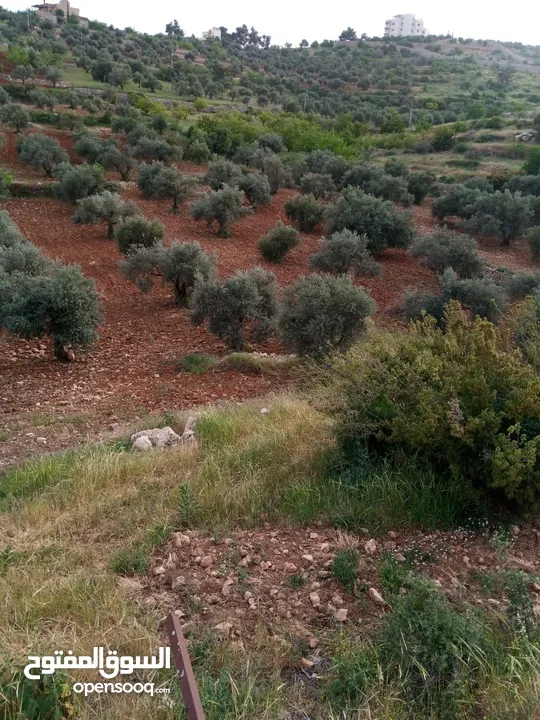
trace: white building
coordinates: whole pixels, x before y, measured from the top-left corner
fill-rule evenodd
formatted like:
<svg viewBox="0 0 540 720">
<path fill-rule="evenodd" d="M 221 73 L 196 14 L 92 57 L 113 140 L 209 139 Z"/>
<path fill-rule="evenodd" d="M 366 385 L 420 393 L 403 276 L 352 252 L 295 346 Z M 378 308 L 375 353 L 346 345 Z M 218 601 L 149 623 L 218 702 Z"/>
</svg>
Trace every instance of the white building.
<svg viewBox="0 0 540 720">
<path fill-rule="evenodd" d="M 212 27 L 211 29 L 205 32 L 203 32 L 201 40 L 209 40 L 216 39 L 221 40 L 222 34 L 221 30 L 220 28 Z"/>
<path fill-rule="evenodd" d="M 424 36 L 428 33 L 424 26 L 423 20 L 415 18 L 414 14 L 403 14 L 394 16 L 392 19 L 385 21 L 384 37 L 393 37 Z"/>
</svg>

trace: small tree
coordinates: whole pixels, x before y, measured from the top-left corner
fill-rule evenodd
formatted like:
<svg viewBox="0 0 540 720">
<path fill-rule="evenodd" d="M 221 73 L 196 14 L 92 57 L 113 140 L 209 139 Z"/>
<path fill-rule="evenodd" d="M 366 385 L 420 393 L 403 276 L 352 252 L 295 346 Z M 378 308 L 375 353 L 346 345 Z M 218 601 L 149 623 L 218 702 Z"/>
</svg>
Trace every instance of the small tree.
<svg viewBox="0 0 540 720">
<path fill-rule="evenodd" d="M 343 31 L 342 32 L 339 37 L 340 42 L 341 41 L 352 41 L 357 40 L 357 36 L 356 32 L 353 28 L 349 27 L 345 30 Z"/>
<path fill-rule="evenodd" d="M 384 163 L 384 170 L 385 174 L 390 175 L 394 177 L 401 177 L 407 179 L 409 175 L 409 170 L 408 166 L 405 162 L 392 158 Z"/>
<path fill-rule="evenodd" d="M 0 108 L 0 120 L 4 123 L 12 126 L 17 134 L 28 127 L 30 120 L 30 114 L 19 105 L 13 103 L 9 103 Z"/>
<path fill-rule="evenodd" d="M 245 193 L 252 207 L 255 207 L 261 205 L 267 206 L 270 202 L 271 196 L 271 189 L 267 177 L 261 173 L 249 173 L 244 176 L 240 183 L 240 187 Z"/>
<path fill-rule="evenodd" d="M 327 231 L 330 235 L 339 230 L 348 229 L 369 238 L 368 249 L 375 256 L 387 247 L 400 248 L 408 248 L 414 239 L 414 229 L 409 211 L 398 211 L 393 203 L 365 193 L 357 188 L 352 187 L 344 190 L 338 204 L 329 208 L 327 214 Z"/>
<path fill-rule="evenodd" d="M 55 107 L 56 101 L 54 97 L 51 93 L 46 92 L 41 89 L 37 88 L 29 93 L 29 98 L 39 109 L 48 108 L 52 111 Z"/>
<path fill-rule="evenodd" d="M 540 175 L 540 148 L 535 148 L 530 151 L 529 156 L 526 162 L 523 167 L 523 171 L 524 171 L 526 175 Z"/>
<path fill-rule="evenodd" d="M 334 350 L 346 350 L 365 331 L 365 319 L 374 312 L 375 306 L 368 294 L 362 289 L 354 285 L 350 277 L 345 275 L 337 278 L 314 274 L 300 278 L 286 289 L 279 324 L 283 342 L 298 354 L 319 358 Z"/>
<path fill-rule="evenodd" d="M 188 145 L 185 152 L 185 159 L 198 164 L 203 164 L 209 161 L 210 155 L 210 150 L 205 142 L 197 139 Z"/>
<path fill-rule="evenodd" d="M 197 242 L 178 243 L 174 242 L 168 247 L 158 245 L 147 247 L 132 247 L 127 256 L 120 264 L 121 270 L 125 277 L 136 284 L 143 293 L 149 292 L 153 285 L 153 278 L 157 276 L 162 278 L 162 282 L 171 284 L 174 289 L 176 306 L 187 307 L 196 283 L 209 281 L 213 274 L 215 258 L 206 254 Z"/>
<path fill-rule="evenodd" d="M 194 183 L 193 178 L 185 175 L 175 168 L 164 168 L 155 178 L 153 184 L 153 193 L 156 197 L 165 198 L 169 198 L 173 200 L 172 212 L 177 213 L 179 209 L 179 205 L 183 202 L 190 196 Z"/>
<path fill-rule="evenodd" d="M 454 147 L 455 141 L 455 132 L 452 128 L 444 127 L 437 130 L 432 140 L 433 149 L 437 152 L 448 151 Z"/>
<path fill-rule="evenodd" d="M 450 267 L 462 278 L 468 278 L 480 276 L 484 268 L 484 263 L 478 254 L 478 249 L 476 241 L 470 237 L 444 228 L 417 240 L 410 251 L 413 256 L 422 258 L 422 262 L 438 274 L 442 273 L 446 268 Z"/>
<path fill-rule="evenodd" d="M 15 80 L 20 80 L 24 84 L 29 80 L 35 78 L 35 69 L 30 65 L 19 65 L 11 72 L 11 77 Z"/>
<path fill-rule="evenodd" d="M 130 154 L 126 152 L 122 152 L 118 147 L 112 147 L 102 153 L 101 160 L 105 168 L 113 168 L 120 174 L 122 181 L 128 181 L 131 173 L 138 165 L 136 159 Z"/>
<path fill-rule="evenodd" d="M 155 246 L 162 242 L 164 231 L 163 225 L 157 221 L 151 221 L 146 219 L 141 215 L 136 215 L 126 219 L 117 226 L 115 230 L 114 235 L 120 251 L 126 256 L 133 246 L 148 248 Z"/>
<path fill-rule="evenodd" d="M 284 150 L 284 143 L 283 138 L 281 135 L 273 133 L 267 133 L 262 135 L 258 138 L 258 142 L 259 146 L 263 149 L 267 149 L 274 153 L 278 153 Z"/>
<path fill-rule="evenodd" d="M 287 177 L 283 163 L 280 157 L 272 153 L 268 153 L 263 157 L 262 164 L 262 170 L 268 179 L 272 194 L 276 194 L 280 187 L 284 186 Z"/>
<path fill-rule="evenodd" d="M 280 220 L 269 232 L 268 234 L 260 238 L 258 242 L 258 248 L 263 258 L 270 262 L 278 263 L 282 261 L 290 250 L 299 244 L 299 237 L 298 233 L 293 227 L 284 225 Z"/>
<path fill-rule="evenodd" d="M 373 196 L 381 198 L 385 200 L 389 200 L 395 203 L 400 203 L 406 206 L 410 206 L 414 199 L 412 195 L 409 194 L 407 181 L 401 177 L 388 175 L 383 175 L 366 183 L 365 191 Z"/>
<path fill-rule="evenodd" d="M 361 236 L 349 230 L 343 230 L 334 234 L 327 238 L 321 238 L 321 250 L 309 258 L 310 267 L 314 270 L 331 273 L 337 275 L 342 275 L 351 272 L 358 277 L 363 275 L 370 276 L 380 274 L 380 266 L 373 258 L 368 250 L 369 241 L 366 235 Z"/>
<path fill-rule="evenodd" d="M 209 163 L 208 170 L 205 176 L 204 181 L 214 190 L 221 190 L 225 184 L 231 187 L 240 187 L 243 179 L 243 174 L 240 168 L 234 162 L 224 159 L 218 159 Z"/>
<path fill-rule="evenodd" d="M 313 195 L 317 199 L 324 199 L 333 194 L 336 190 L 334 182 L 330 174 L 307 173 L 301 178 L 300 183 L 301 193 L 308 195 Z"/>
<path fill-rule="evenodd" d="M 101 320 L 101 312 L 99 296 L 93 279 L 86 278 L 77 266 L 58 266 L 52 276 L 33 276 L 20 273 L 0 275 L 0 326 L 8 332 L 28 339 L 50 336 L 53 343 L 54 354 L 58 359 L 65 360 L 70 357 L 69 349 L 73 347 L 86 347 L 97 338 L 97 328 Z"/>
<path fill-rule="evenodd" d="M 166 166 L 161 162 L 154 162 L 150 164 L 142 163 L 139 168 L 137 179 L 137 184 L 144 197 L 148 199 L 155 195 L 155 182 L 161 173 L 165 170 Z"/>
<path fill-rule="evenodd" d="M 250 338 L 256 341 L 266 340 L 274 331 L 277 312 L 277 286 L 274 275 L 259 267 L 254 267 L 247 271 L 237 273 L 232 277 L 221 281 L 216 278 L 197 284 L 192 299 L 192 323 L 197 326 L 208 320 L 209 330 L 228 345 L 233 350 L 243 350 L 246 333 L 250 328 Z"/>
<path fill-rule="evenodd" d="M 54 66 L 51 66 L 46 68 L 44 73 L 45 79 L 52 83 L 52 84 L 55 89 L 57 85 L 62 79 L 62 73 L 58 67 Z"/>
<path fill-rule="evenodd" d="M 10 97 L 3 87 L 0 87 L 0 106 L 4 106 L 10 102 Z"/>
<path fill-rule="evenodd" d="M 101 169 L 97 167 L 84 164 L 77 166 L 73 166 L 62 164 L 56 168 L 55 174 L 60 177 L 59 181 L 55 187 L 54 192 L 57 199 L 65 200 L 75 205 L 77 201 L 85 198 L 91 195 L 101 193 L 105 187 L 105 180 L 104 175 Z"/>
<path fill-rule="evenodd" d="M 465 209 L 465 214 L 468 219 L 462 223 L 465 230 L 472 233 L 501 238 L 503 245 L 509 246 L 511 241 L 523 234 L 530 225 L 533 216 L 529 198 L 518 193 L 512 194 L 508 189 L 503 192 L 496 192 L 489 194 L 481 194 L 476 201 Z"/>
<path fill-rule="evenodd" d="M 168 129 L 169 125 L 167 118 L 164 113 L 160 113 L 154 117 L 151 124 L 153 129 L 161 135 Z"/>
<path fill-rule="evenodd" d="M 226 238 L 230 236 L 230 225 L 239 219 L 251 213 L 252 209 L 243 205 L 243 192 L 235 188 L 225 185 L 222 189 L 208 194 L 202 195 L 195 201 L 190 210 L 191 216 L 196 220 L 205 220 L 210 227 L 215 222 L 218 226 L 218 235 Z"/>
<path fill-rule="evenodd" d="M 161 161 L 168 161 L 180 160 L 182 156 L 182 151 L 181 147 L 172 145 L 164 140 L 147 137 L 142 137 L 136 144 L 133 150 L 135 156 L 141 159 Z"/>
<path fill-rule="evenodd" d="M 30 164 L 35 170 L 42 169 L 48 178 L 52 178 L 54 168 L 58 165 L 69 161 L 68 154 L 64 150 L 57 139 L 41 134 L 32 134 L 24 137 L 18 142 L 17 147 L 21 161 Z"/>
<path fill-rule="evenodd" d="M 115 226 L 127 218 L 139 214 L 140 210 L 134 202 L 130 201 L 124 201 L 119 195 L 106 190 L 102 194 L 90 196 L 79 201 L 79 207 L 73 217 L 73 222 L 77 224 L 91 224 L 103 221 L 107 223 L 107 237 L 113 240 Z"/>
<path fill-rule="evenodd" d="M 292 221 L 297 223 L 300 230 L 304 232 L 314 232 L 317 227 L 323 218 L 324 212 L 323 206 L 318 203 L 312 195 L 300 195 L 287 201 L 284 207 L 287 218 Z"/>
<path fill-rule="evenodd" d="M 451 187 L 447 193 L 435 199 L 432 204 L 432 215 L 439 220 L 452 216 L 465 217 L 465 209 L 474 204 L 481 194 L 481 191 L 475 188 L 470 188 L 462 184 L 458 184 Z"/>
<path fill-rule="evenodd" d="M 149 90 L 154 93 L 158 90 L 162 89 L 163 86 L 160 80 L 152 73 L 147 73 L 144 78 L 142 82 L 142 87 Z"/>
<path fill-rule="evenodd" d="M 421 205 L 425 198 L 433 188 L 436 178 L 434 174 L 430 172 L 415 172 L 409 174 L 407 184 L 408 192 L 414 197 L 414 204 Z"/>
<path fill-rule="evenodd" d="M 119 87 L 123 90 L 126 84 L 128 84 L 132 78 L 132 73 L 130 67 L 126 65 L 119 65 L 114 65 L 112 69 L 107 76 L 107 82 L 114 87 Z"/>
</svg>

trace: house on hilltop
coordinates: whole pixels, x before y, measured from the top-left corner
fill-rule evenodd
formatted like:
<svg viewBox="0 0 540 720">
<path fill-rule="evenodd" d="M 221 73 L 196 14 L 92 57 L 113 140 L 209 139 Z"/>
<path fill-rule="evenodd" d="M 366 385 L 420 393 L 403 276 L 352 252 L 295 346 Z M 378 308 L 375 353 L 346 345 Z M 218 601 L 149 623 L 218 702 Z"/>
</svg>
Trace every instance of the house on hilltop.
<svg viewBox="0 0 540 720">
<path fill-rule="evenodd" d="M 82 27 L 88 27 L 89 23 L 88 18 L 80 16 L 80 9 L 72 7 L 72 6 L 69 0 L 61 0 L 57 3 L 48 3 L 46 2 L 32 7 L 42 19 L 47 19 L 54 23 L 59 23 L 59 16 L 64 17 L 67 21 L 71 17 L 76 17 Z M 61 14 L 57 12 L 61 10 Z"/>
<path fill-rule="evenodd" d="M 400 14 L 402 15 L 397 15 L 385 22 L 384 37 L 406 37 L 425 36 L 427 33 L 422 19 L 417 18 L 412 14 Z"/>
</svg>

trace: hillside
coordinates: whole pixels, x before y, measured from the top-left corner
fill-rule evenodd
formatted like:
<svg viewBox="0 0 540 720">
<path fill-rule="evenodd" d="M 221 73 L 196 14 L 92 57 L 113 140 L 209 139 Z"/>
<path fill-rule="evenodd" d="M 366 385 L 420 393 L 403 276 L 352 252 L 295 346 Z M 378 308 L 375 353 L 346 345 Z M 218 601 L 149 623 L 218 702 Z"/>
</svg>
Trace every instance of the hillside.
<svg viewBox="0 0 540 720">
<path fill-rule="evenodd" d="M 540 523 L 540 47 L 463 38 L 366 38 L 281 47 L 244 25 L 214 41 L 186 37 L 175 21 L 156 37 L 92 22 L 89 28 L 0 9 L 0 699 L 0 720 L 184 720 L 186 715 L 174 669 L 138 668 L 115 687 L 97 691 L 98 670 L 71 666 L 32 681 L 23 672 L 29 656 L 50 656 L 55 650 L 86 657 L 99 647 L 122 656 L 153 655 L 167 643 L 166 615 L 174 611 L 185 633 L 207 720 L 477 720 L 530 720 L 540 709 Z"/>
</svg>

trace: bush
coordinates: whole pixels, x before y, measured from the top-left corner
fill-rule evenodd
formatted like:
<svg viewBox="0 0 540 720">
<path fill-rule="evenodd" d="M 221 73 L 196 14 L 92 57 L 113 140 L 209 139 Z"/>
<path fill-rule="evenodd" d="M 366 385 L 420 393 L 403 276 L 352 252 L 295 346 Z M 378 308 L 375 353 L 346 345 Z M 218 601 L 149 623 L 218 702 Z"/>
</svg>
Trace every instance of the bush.
<svg viewBox="0 0 540 720">
<path fill-rule="evenodd" d="M 395 177 L 399 177 L 407 179 L 409 174 L 409 169 L 406 163 L 395 158 L 391 158 L 385 162 L 384 166 L 384 170 L 385 174 Z"/>
<path fill-rule="evenodd" d="M 48 336 L 52 339 L 55 356 L 59 359 L 67 359 L 68 349 L 74 347 L 86 347 L 97 338 L 97 327 L 101 319 L 100 303 L 94 280 L 83 276 L 79 268 L 74 266 L 57 266 L 54 274 L 34 276 L 21 273 L 0 275 L 0 325 L 9 333 L 15 334 L 27 339 Z"/>
<path fill-rule="evenodd" d="M 430 172 L 416 172 L 408 175 L 407 188 L 408 191 L 413 197 L 414 204 L 420 205 L 433 188 L 436 178 L 434 174 Z"/>
<path fill-rule="evenodd" d="M 277 286 L 274 275 L 258 267 L 246 271 L 237 273 L 233 277 L 223 280 L 213 278 L 196 286 L 192 301 L 192 323 L 197 326 L 207 321 L 209 330 L 224 342 L 233 350 L 243 350 L 246 333 L 250 328 L 250 337 L 256 341 L 266 340 L 274 331 L 277 308 Z"/>
<path fill-rule="evenodd" d="M 299 279 L 285 290 L 279 325 L 283 343 L 299 355 L 319 358 L 334 350 L 346 350 L 364 331 L 366 318 L 375 311 L 375 305 L 367 293 L 362 289 L 354 285 L 350 277 L 344 276 L 336 278 L 313 274 Z"/>
<path fill-rule="evenodd" d="M 196 139 L 187 146 L 184 156 L 186 160 L 199 164 L 207 163 L 211 154 L 207 144 L 203 141 Z"/>
<path fill-rule="evenodd" d="M 332 369 L 333 376 L 340 372 L 339 384 L 344 400 L 337 411 L 341 446 L 349 452 L 354 448 L 375 445 L 380 453 L 397 450 L 401 457 L 409 453 L 434 464 L 443 479 L 445 470 L 462 479 L 464 484 L 499 498 L 503 495 L 520 503 L 529 503 L 537 499 L 540 486 L 540 459 L 538 455 L 537 421 L 540 411 L 540 379 L 518 353 L 502 349 L 501 340 L 492 324 L 482 318 L 470 319 L 457 302 L 451 302 L 446 309 L 443 327 L 438 327 L 432 318 L 424 318 L 407 333 L 394 333 L 375 338 L 339 367 L 337 363 Z"/>
<path fill-rule="evenodd" d="M 530 153 L 528 158 L 526 162 L 523 167 L 523 171 L 524 171 L 526 175 L 530 175 L 532 176 L 540 174 L 540 148 L 534 148 Z"/>
<path fill-rule="evenodd" d="M 523 195 L 528 195 L 538 197 L 540 197 L 540 175 L 532 176 L 512 176 L 504 186 L 505 191 L 507 188 L 511 193 L 519 192 Z"/>
<path fill-rule="evenodd" d="M 336 206 L 328 209 L 327 218 L 327 232 L 331 234 L 337 231 L 348 229 L 360 235 L 365 235 L 369 238 L 368 249 L 374 256 L 388 247 L 406 248 L 410 246 L 414 237 L 414 229 L 411 216 L 408 212 L 398 211 L 393 203 L 365 193 L 357 188 L 346 188 Z"/>
<path fill-rule="evenodd" d="M 422 257 L 422 263 L 439 274 L 449 267 L 453 269 L 459 277 L 469 278 L 481 275 L 484 267 L 484 263 L 478 254 L 477 243 L 469 236 L 454 232 L 445 228 L 423 237 L 416 241 L 411 250 L 413 257 Z"/>
<path fill-rule="evenodd" d="M 99 193 L 103 191 L 105 187 L 105 178 L 102 170 L 98 167 L 83 164 L 78 166 L 63 165 L 56 169 L 56 174 L 60 173 L 60 179 L 54 189 L 55 197 L 60 200 L 64 200 L 74 204 L 79 200 L 83 199 L 91 195 Z"/>
<path fill-rule="evenodd" d="M 53 260 L 44 255 L 36 246 L 22 238 L 22 240 L 11 245 L 7 245 L 0 244 L 0 273 L 5 273 L 10 275 L 16 272 L 34 276 L 48 274 L 52 272 L 56 266 Z"/>
<path fill-rule="evenodd" d="M 77 210 L 73 217 L 73 222 L 77 224 L 91 224 L 103 221 L 107 223 L 107 238 L 113 239 L 115 226 L 126 218 L 131 217 L 140 213 L 138 206 L 133 201 L 125 201 L 118 195 L 109 191 L 106 191 L 101 194 L 90 196 L 79 201 L 79 205 Z"/>
<path fill-rule="evenodd" d="M 512 240 L 521 235 L 530 226 L 533 215 L 529 199 L 518 193 L 513 195 L 508 189 L 503 192 L 497 191 L 491 194 L 482 194 L 470 205 L 465 207 L 464 212 L 468 219 L 463 224 L 463 228 L 468 232 L 501 238 L 503 245 L 509 246 Z"/>
<path fill-rule="evenodd" d="M 533 273 L 519 272 L 511 275 L 506 285 L 506 289 L 509 295 L 513 299 L 522 299 L 529 295 L 536 293 L 540 288 L 540 272 Z"/>
<path fill-rule="evenodd" d="M 287 253 L 299 243 L 299 237 L 298 233 L 294 228 L 284 225 L 280 220 L 269 232 L 266 236 L 261 237 L 258 242 L 258 248 L 263 258 L 270 262 L 279 263 L 284 259 Z"/>
<path fill-rule="evenodd" d="M 482 193 L 481 191 L 461 184 L 456 184 L 451 187 L 447 193 L 435 199 L 432 204 L 432 215 L 436 218 L 440 220 L 450 216 L 467 217 L 469 212 L 465 210 L 475 203 Z"/>
<path fill-rule="evenodd" d="M 526 236 L 531 252 L 532 257 L 535 262 L 540 262 L 540 227 L 534 227 L 529 230 Z"/>
<path fill-rule="evenodd" d="M 263 149 L 267 149 L 275 153 L 279 153 L 284 150 L 284 142 L 282 136 L 278 134 L 272 133 L 268 133 L 260 136 L 258 140 L 259 147 Z"/>
<path fill-rule="evenodd" d="M 455 133 L 453 129 L 444 127 L 437 130 L 432 140 L 433 149 L 437 152 L 448 151 L 454 147 L 455 141 Z"/>
<path fill-rule="evenodd" d="M 225 184 L 231 187 L 240 187 L 243 176 L 241 169 L 236 164 L 231 161 L 223 159 L 219 159 L 209 163 L 208 170 L 204 178 L 206 183 L 215 191 L 222 189 Z"/>
<path fill-rule="evenodd" d="M 324 214 L 324 210 L 323 206 L 319 205 L 313 196 L 309 195 L 300 195 L 287 201 L 284 207 L 287 218 L 292 221 L 297 223 L 300 230 L 304 232 L 314 232 L 316 228 L 322 220 Z"/>
<path fill-rule="evenodd" d="M 69 158 L 57 139 L 41 134 L 32 134 L 23 137 L 16 146 L 19 153 L 21 161 L 29 164 L 36 170 L 40 169 L 44 171 L 47 177 L 52 178 L 54 168 L 61 163 L 68 162 Z"/>
<path fill-rule="evenodd" d="M 216 191 L 200 196 L 191 207 L 190 212 L 192 217 L 196 220 L 205 220 L 210 227 L 215 222 L 218 226 L 218 235 L 225 238 L 230 237 L 230 225 L 239 219 L 251 213 L 253 208 L 243 206 L 243 192 L 235 188 L 226 185 L 220 190 Z"/>
<path fill-rule="evenodd" d="M 213 273 L 215 259 L 205 253 L 197 242 L 178 243 L 174 242 L 170 246 L 154 245 L 148 247 L 132 246 L 126 257 L 120 264 L 121 271 L 126 278 L 137 285 L 141 292 L 148 293 L 152 288 L 155 275 L 162 277 L 163 283 L 170 283 L 174 287 L 176 305 L 187 307 L 197 281 L 209 281 Z"/>
<path fill-rule="evenodd" d="M 269 182 L 272 194 L 276 194 L 280 187 L 286 184 L 287 175 L 283 163 L 280 158 L 276 155 L 269 153 L 264 156 L 262 163 L 262 171 L 267 178 Z"/>
<path fill-rule="evenodd" d="M 147 137 L 141 137 L 132 150 L 136 158 L 147 160 L 164 161 L 179 161 L 182 157 L 182 148 L 170 144 L 164 140 Z"/>
<path fill-rule="evenodd" d="M 328 272 L 337 275 L 342 275 L 352 271 L 356 276 L 366 275 L 370 276 L 380 274 L 380 266 L 373 258 L 368 250 L 369 241 L 366 235 L 360 236 L 355 232 L 345 229 L 332 235 L 328 238 L 321 238 L 321 250 L 309 258 L 310 268 L 316 271 Z"/>
<path fill-rule="evenodd" d="M 155 195 L 155 180 L 167 167 L 161 162 L 154 162 L 150 164 L 143 163 L 140 165 L 137 177 L 137 186 L 147 200 Z"/>
<path fill-rule="evenodd" d="M 271 196 L 271 189 L 267 177 L 261 173 L 247 173 L 241 181 L 239 186 L 245 193 L 252 207 L 255 207 L 261 205 L 267 206 L 270 202 Z"/>
<path fill-rule="evenodd" d="M 150 221 L 139 215 L 127 219 L 116 228 L 114 235 L 120 251 L 122 254 L 127 255 L 133 246 L 149 248 L 159 244 L 162 242 L 164 231 L 163 225 L 157 221 Z"/>
<path fill-rule="evenodd" d="M 403 177 L 396 177 L 389 175 L 383 175 L 378 178 L 372 180 L 365 185 L 364 189 L 368 194 L 408 206 L 413 202 L 414 198 L 408 191 L 408 183 Z"/>
<path fill-rule="evenodd" d="M 301 178 L 300 183 L 301 193 L 308 195 L 313 195 L 316 199 L 325 198 L 334 193 L 336 189 L 334 182 L 330 174 L 325 174 L 307 173 Z"/>
<path fill-rule="evenodd" d="M 462 710 L 462 702 L 469 697 L 478 680 L 481 663 L 491 645 L 485 626 L 472 616 L 459 612 L 445 596 L 429 579 L 412 577 L 407 582 L 407 592 L 395 598 L 392 612 L 385 616 L 375 639 L 379 652 L 379 660 L 384 670 L 387 683 L 399 683 L 402 694 L 422 716 L 436 718 L 458 717 Z"/>
</svg>

